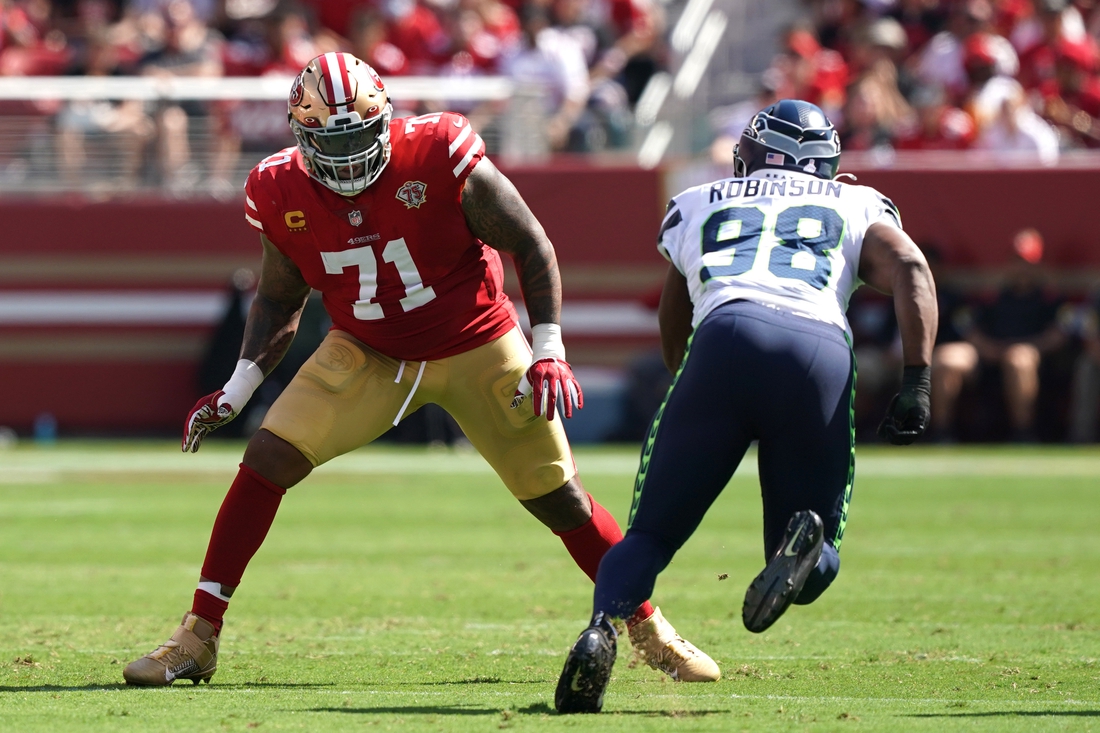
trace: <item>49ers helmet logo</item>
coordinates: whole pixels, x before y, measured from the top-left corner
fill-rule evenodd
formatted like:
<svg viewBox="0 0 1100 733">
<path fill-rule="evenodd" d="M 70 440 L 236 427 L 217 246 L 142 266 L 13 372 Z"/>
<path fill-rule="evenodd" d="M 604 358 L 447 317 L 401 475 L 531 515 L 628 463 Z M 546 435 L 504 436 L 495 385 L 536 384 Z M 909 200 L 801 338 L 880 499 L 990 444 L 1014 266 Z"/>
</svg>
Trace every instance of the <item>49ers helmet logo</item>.
<svg viewBox="0 0 1100 733">
<path fill-rule="evenodd" d="M 368 75 L 373 83 L 376 90 L 381 91 L 385 91 L 384 83 L 373 67 L 366 65 L 366 70 Z"/>
<path fill-rule="evenodd" d="M 418 181 L 408 181 L 401 186 L 396 194 L 396 198 L 404 203 L 407 209 L 418 208 L 426 201 L 426 184 Z"/>
<path fill-rule="evenodd" d="M 289 107 L 297 107 L 302 101 L 304 94 L 304 87 L 302 74 L 299 74 L 295 79 L 293 83 L 289 98 Z"/>
</svg>

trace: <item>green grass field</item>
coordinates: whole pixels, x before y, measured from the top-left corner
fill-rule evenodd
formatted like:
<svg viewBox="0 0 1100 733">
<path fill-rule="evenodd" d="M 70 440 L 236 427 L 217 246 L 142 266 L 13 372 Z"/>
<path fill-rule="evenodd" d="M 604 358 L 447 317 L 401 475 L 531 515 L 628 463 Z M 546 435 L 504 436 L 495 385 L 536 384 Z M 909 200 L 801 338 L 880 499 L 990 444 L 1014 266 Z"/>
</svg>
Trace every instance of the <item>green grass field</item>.
<svg viewBox="0 0 1100 733">
<path fill-rule="evenodd" d="M 709 685 L 676 684 L 632 660 L 624 638 L 603 715 L 559 717 L 552 710 L 553 689 L 567 649 L 588 619 L 592 588 L 554 537 L 521 509 L 476 454 L 423 450 L 367 449 L 333 462 L 287 495 L 269 539 L 252 564 L 229 612 L 218 671 L 211 685 L 132 690 L 121 684 L 122 665 L 167 638 L 189 605 L 215 512 L 234 473 L 242 445 L 213 442 L 196 455 L 181 455 L 175 444 L 157 442 L 16 447 L 0 453 L 0 731 L 472 730 L 898 730 L 1100 730 L 1100 452 L 1066 449 L 863 449 L 843 552 L 844 568 L 831 590 L 811 607 L 795 607 L 764 635 L 751 635 L 739 623 L 743 589 L 762 565 L 760 500 L 750 459 L 659 583 L 655 599 L 679 630 L 720 662 L 725 678 Z M 622 520 L 627 511 L 637 453 L 634 449 L 579 450 L 578 463 L 588 489 Z"/>
</svg>

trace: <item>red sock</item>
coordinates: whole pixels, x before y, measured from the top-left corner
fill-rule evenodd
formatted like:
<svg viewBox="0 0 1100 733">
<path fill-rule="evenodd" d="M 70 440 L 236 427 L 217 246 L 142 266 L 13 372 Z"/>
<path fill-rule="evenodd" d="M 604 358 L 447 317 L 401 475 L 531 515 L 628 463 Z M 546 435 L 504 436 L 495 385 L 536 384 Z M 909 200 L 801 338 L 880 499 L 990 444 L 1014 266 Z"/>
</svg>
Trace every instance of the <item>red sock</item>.
<svg viewBox="0 0 1100 733">
<path fill-rule="evenodd" d="M 193 604 L 191 612 L 210 622 L 215 628 L 216 633 L 220 633 L 224 615 L 230 603 L 200 589 L 196 589 L 193 600 Z"/>
<path fill-rule="evenodd" d="M 600 561 L 609 548 L 621 540 L 623 536 L 618 524 L 612 515 L 592 498 L 589 493 L 592 515 L 590 521 L 578 528 L 565 532 L 555 532 L 562 540 L 571 556 L 579 567 L 594 583 Z M 627 625 L 632 626 L 650 617 L 655 609 L 648 600 L 642 604 L 631 618 L 627 620 Z"/>
<path fill-rule="evenodd" d="M 232 589 L 239 585 L 246 566 L 263 542 L 273 521 L 286 489 L 276 485 L 242 463 L 240 469 L 221 506 L 214 525 L 201 573 L 204 578 Z M 196 590 L 192 612 L 207 620 L 220 630 L 228 602 L 202 590 Z"/>
</svg>

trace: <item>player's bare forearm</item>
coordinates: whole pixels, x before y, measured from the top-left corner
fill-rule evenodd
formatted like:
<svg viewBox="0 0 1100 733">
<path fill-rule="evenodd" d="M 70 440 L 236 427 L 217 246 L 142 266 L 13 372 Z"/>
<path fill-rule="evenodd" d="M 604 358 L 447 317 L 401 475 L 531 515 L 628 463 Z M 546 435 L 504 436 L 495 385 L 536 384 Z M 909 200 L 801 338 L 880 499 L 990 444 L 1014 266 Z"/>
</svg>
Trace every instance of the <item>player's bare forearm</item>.
<svg viewBox="0 0 1100 733">
<path fill-rule="evenodd" d="M 905 366 L 930 366 L 938 325 L 938 307 L 933 279 L 926 263 L 910 263 L 906 262 L 897 268 L 893 290 L 895 310 L 903 347 L 903 358 Z"/>
<path fill-rule="evenodd" d="M 240 357 L 252 361 L 260 367 L 266 377 L 282 359 L 290 345 L 297 330 L 300 317 L 311 289 L 305 282 L 297 266 L 274 247 L 266 238 L 262 237 L 264 252 L 261 274 L 256 295 L 249 310 Z"/>
<path fill-rule="evenodd" d="M 487 245 L 510 255 L 514 260 L 524 300 L 532 325 L 543 323 L 560 323 L 561 295 L 561 279 L 554 250 L 542 227 L 511 182 L 487 159 L 483 158 L 468 177 L 462 193 L 461 204 L 468 225 L 472 233 Z"/>
<path fill-rule="evenodd" d="M 903 350 L 903 358 L 905 366 L 930 366 L 938 325 L 938 309 L 935 286 L 929 267 L 923 255 L 909 236 L 899 229 L 883 224 L 873 224 L 867 231 L 862 248 L 859 273 L 864 282 L 873 288 L 893 297 Z"/>
<path fill-rule="evenodd" d="M 693 309 L 686 279 L 674 266 L 670 264 L 662 292 L 658 309 L 658 317 L 660 329 L 663 361 L 670 373 L 675 374 L 681 365 L 692 329 L 692 321 Z"/>
</svg>

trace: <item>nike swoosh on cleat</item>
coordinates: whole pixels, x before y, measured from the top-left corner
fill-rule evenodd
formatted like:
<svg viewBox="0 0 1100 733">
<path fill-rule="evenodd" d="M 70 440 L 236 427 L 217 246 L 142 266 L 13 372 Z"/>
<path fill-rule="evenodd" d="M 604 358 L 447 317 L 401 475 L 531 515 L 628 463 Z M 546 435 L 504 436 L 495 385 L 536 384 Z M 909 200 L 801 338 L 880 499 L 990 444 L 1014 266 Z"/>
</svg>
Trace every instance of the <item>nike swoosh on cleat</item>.
<svg viewBox="0 0 1100 733">
<path fill-rule="evenodd" d="M 165 678 L 167 682 L 171 683 L 177 677 L 170 668 L 165 668 Z"/>
<path fill-rule="evenodd" d="M 582 691 L 582 687 L 578 685 L 578 681 L 581 675 L 581 670 L 578 670 L 574 675 L 572 680 L 570 684 L 570 689 L 575 692 L 579 692 Z"/>
<path fill-rule="evenodd" d="M 793 557 L 797 555 L 797 553 L 792 551 L 792 549 L 799 538 L 805 526 L 800 526 L 790 541 L 784 549 L 783 555 L 789 557 Z"/>
</svg>

